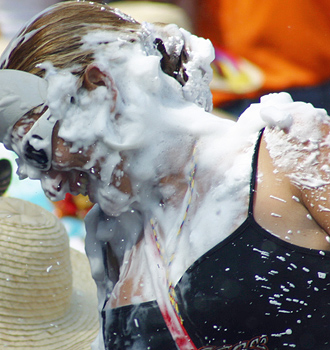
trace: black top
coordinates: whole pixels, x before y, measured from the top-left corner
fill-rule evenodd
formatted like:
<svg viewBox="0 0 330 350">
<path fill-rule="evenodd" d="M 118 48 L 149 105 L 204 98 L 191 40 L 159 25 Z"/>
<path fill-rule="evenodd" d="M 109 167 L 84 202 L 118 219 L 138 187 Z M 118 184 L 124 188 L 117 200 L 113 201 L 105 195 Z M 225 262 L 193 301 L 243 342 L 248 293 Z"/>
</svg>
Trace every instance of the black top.
<svg viewBox="0 0 330 350">
<path fill-rule="evenodd" d="M 253 202 L 260 137 L 257 144 L 252 164 L 252 176 L 250 194 L 249 214 L 244 223 L 228 237 L 198 259 L 184 274 L 175 288 L 178 298 L 180 312 L 186 329 L 198 349 L 212 350 L 234 350 L 257 349 L 261 350 L 304 349 L 321 350 L 330 349 L 330 252 L 305 248 L 291 244 L 276 237 L 258 225 L 253 216 Z M 128 350 L 176 350 L 177 348 L 162 317 L 156 301 L 152 301 L 136 305 L 131 305 L 103 312 L 105 349 Z"/>
</svg>

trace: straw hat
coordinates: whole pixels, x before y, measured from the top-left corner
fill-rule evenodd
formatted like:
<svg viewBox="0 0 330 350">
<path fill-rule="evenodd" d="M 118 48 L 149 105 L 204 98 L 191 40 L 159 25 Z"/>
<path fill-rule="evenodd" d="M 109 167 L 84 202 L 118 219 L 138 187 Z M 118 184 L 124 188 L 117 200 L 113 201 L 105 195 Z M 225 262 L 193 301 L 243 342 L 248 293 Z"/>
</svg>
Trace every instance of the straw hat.
<svg viewBox="0 0 330 350">
<path fill-rule="evenodd" d="M 98 319 L 96 289 L 94 282 L 91 277 L 89 264 L 85 255 L 70 248 L 68 236 L 60 220 L 46 210 L 34 204 L 19 199 L 2 197 L 0 201 L 0 349 L 9 349 L 78 350 L 89 349 L 98 332 Z"/>
</svg>

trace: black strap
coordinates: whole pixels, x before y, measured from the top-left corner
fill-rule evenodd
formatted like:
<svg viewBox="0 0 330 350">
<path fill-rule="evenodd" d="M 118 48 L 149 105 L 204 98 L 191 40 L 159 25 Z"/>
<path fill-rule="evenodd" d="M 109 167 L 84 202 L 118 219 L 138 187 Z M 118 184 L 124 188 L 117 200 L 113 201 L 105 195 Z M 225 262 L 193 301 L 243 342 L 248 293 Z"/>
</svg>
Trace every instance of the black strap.
<svg viewBox="0 0 330 350">
<path fill-rule="evenodd" d="M 253 210 L 254 196 L 256 184 L 256 180 L 258 165 L 258 158 L 260 145 L 264 129 L 263 129 L 259 131 L 258 139 L 255 145 L 254 152 L 252 160 L 252 173 L 250 182 L 250 186 L 249 203 L 248 216 L 253 216 Z"/>
</svg>

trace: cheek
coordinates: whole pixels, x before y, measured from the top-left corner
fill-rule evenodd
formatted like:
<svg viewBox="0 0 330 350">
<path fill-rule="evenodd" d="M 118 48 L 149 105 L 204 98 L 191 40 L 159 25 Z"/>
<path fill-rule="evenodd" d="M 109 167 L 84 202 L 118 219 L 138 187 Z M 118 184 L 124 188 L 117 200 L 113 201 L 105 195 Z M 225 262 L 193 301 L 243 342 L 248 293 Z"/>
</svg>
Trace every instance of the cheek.
<svg viewBox="0 0 330 350">
<path fill-rule="evenodd" d="M 81 150 L 76 153 L 70 152 L 71 144 L 67 143 L 60 139 L 53 143 L 53 166 L 57 166 L 62 169 L 67 167 L 68 168 L 80 168 L 80 169 L 84 168 L 86 164 L 90 161 L 90 151 L 85 151 Z"/>
<path fill-rule="evenodd" d="M 73 167 L 72 163 L 74 162 L 74 157 L 72 153 L 70 152 L 71 144 L 71 143 L 65 141 L 61 138 L 58 135 L 59 128 L 59 124 L 57 123 L 54 128 L 54 129 L 52 137 L 52 163 L 53 167 L 57 168 L 62 169 L 66 167 Z"/>
<path fill-rule="evenodd" d="M 61 167 L 66 167 L 66 166 L 70 167 L 74 161 L 74 155 L 70 152 L 70 148 L 68 144 L 61 140 L 57 140 L 56 142 L 53 142 L 53 163 Z"/>
<path fill-rule="evenodd" d="M 53 167 L 62 169 L 67 170 L 66 168 L 72 168 L 85 169 L 86 164 L 91 160 L 91 155 L 94 151 L 95 147 L 95 144 L 91 146 L 86 150 L 81 149 L 77 152 L 74 153 L 70 151 L 72 147 L 72 143 L 64 141 L 62 138 L 58 137 L 58 125 L 56 125 L 53 135 L 52 142 L 52 149 L 53 159 L 52 163 Z"/>
</svg>

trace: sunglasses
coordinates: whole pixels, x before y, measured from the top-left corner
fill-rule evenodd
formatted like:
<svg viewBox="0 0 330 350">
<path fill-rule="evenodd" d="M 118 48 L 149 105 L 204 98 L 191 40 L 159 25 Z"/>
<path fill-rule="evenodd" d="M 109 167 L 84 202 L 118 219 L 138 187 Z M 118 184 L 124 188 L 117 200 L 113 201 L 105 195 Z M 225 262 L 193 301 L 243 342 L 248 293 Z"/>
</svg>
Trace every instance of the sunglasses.
<svg viewBox="0 0 330 350">
<path fill-rule="evenodd" d="M 57 121 L 56 119 L 52 118 L 49 109 L 47 109 L 40 118 L 36 121 L 32 127 L 24 136 L 22 140 L 22 144 L 21 153 L 25 161 L 32 166 L 40 170 L 45 171 L 49 170 L 51 166 L 52 158 L 52 136 L 54 127 Z"/>
</svg>

